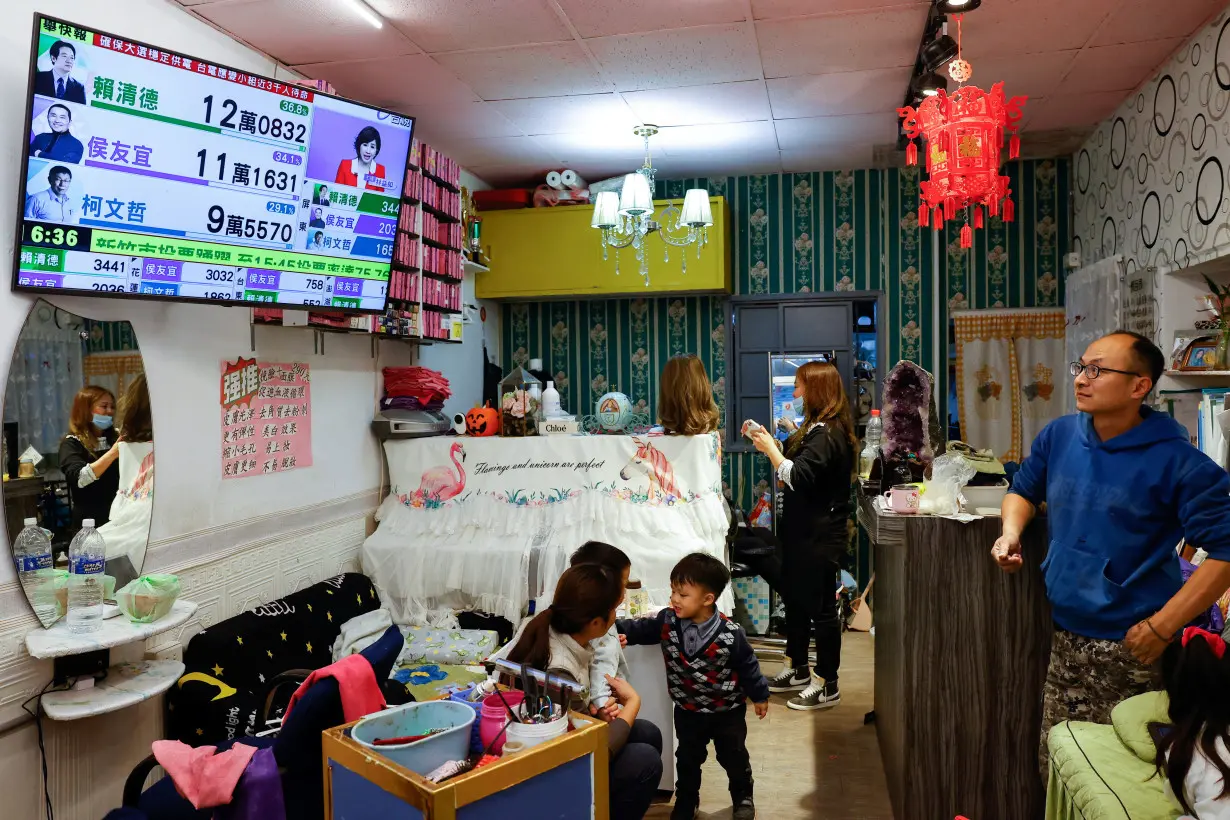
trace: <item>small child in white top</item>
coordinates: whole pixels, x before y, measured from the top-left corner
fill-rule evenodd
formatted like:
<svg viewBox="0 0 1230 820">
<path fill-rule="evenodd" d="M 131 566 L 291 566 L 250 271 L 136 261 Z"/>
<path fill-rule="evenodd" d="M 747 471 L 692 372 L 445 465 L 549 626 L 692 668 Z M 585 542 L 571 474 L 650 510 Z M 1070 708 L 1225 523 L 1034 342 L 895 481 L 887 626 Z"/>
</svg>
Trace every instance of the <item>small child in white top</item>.
<svg viewBox="0 0 1230 820">
<path fill-rule="evenodd" d="M 623 650 L 623 640 L 613 625 L 605 635 L 590 642 L 590 647 L 595 653 L 590 665 L 590 704 L 593 709 L 606 711 L 610 720 L 618 716 L 619 704 L 611 695 L 611 689 L 606 680 L 607 675 L 626 681 L 629 671 Z M 625 592 L 630 575 L 631 562 L 625 553 L 616 547 L 602 542 L 589 541 L 576 550 L 570 558 L 570 566 L 585 564 L 600 564 L 620 574 Z"/>
<path fill-rule="evenodd" d="M 1230 820 L 1230 699 L 1230 658 L 1225 641 L 1218 635 L 1195 626 L 1183 630 L 1181 639 L 1168 646 L 1162 658 L 1162 675 L 1169 701 L 1170 724 L 1154 727 L 1159 738 L 1157 764 L 1166 779 L 1167 790 L 1178 802 L 1185 815 L 1179 820 Z"/>
</svg>

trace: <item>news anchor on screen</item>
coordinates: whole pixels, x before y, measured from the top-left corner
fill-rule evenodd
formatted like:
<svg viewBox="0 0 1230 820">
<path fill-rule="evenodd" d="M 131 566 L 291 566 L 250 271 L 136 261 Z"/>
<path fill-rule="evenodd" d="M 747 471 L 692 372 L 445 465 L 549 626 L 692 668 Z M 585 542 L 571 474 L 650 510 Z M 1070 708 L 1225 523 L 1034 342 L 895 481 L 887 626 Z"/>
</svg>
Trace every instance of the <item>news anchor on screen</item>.
<svg viewBox="0 0 1230 820">
<path fill-rule="evenodd" d="M 371 126 L 366 126 L 359 132 L 354 141 L 355 158 L 344 159 L 340 162 L 335 179 L 336 183 L 358 188 L 368 175 L 384 181 L 386 174 L 385 167 L 375 161 L 381 147 L 381 139 L 378 130 Z M 367 182 L 364 187 L 368 190 L 385 191 L 383 186 Z"/>
<path fill-rule="evenodd" d="M 73 177 L 70 169 L 61 165 L 51 167 L 48 173 L 49 188 L 26 197 L 24 217 L 33 220 L 60 223 L 78 223 L 78 210 L 68 192 Z"/>
<path fill-rule="evenodd" d="M 86 103 L 84 85 L 71 77 L 76 58 L 76 47 L 60 39 L 51 46 L 48 53 L 53 67 L 47 71 L 36 72 L 34 94 L 46 97 L 52 97 L 82 104 Z"/>
<path fill-rule="evenodd" d="M 30 151 L 31 156 L 68 163 L 80 163 L 85 148 L 70 132 L 72 117 L 70 109 L 64 104 L 57 103 L 50 106 L 45 114 L 51 132 L 37 134 L 31 142 Z"/>
</svg>

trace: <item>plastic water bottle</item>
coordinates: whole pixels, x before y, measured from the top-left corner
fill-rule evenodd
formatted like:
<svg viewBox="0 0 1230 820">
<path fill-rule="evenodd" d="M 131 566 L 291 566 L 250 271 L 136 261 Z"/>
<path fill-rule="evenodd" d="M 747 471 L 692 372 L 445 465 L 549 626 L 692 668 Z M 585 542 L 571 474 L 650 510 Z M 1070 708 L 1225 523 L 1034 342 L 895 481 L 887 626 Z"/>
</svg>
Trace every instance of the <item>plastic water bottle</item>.
<svg viewBox="0 0 1230 820">
<path fill-rule="evenodd" d="M 861 480 L 865 480 L 869 478 L 874 462 L 878 455 L 882 437 L 882 422 L 879 409 L 873 409 L 866 427 L 863 450 L 860 452 L 858 473 Z"/>
<path fill-rule="evenodd" d="M 70 546 L 70 570 L 68 592 L 68 622 L 70 630 L 77 633 L 93 632 L 98 628 L 102 618 L 105 556 L 105 541 L 95 528 L 93 519 L 85 519 L 82 528 L 73 539 Z"/>
<path fill-rule="evenodd" d="M 54 593 L 52 554 L 51 540 L 45 531 L 38 526 L 36 518 L 27 518 L 14 543 L 13 550 L 19 581 L 40 622 L 48 625 L 55 620 L 56 612 Z"/>
</svg>

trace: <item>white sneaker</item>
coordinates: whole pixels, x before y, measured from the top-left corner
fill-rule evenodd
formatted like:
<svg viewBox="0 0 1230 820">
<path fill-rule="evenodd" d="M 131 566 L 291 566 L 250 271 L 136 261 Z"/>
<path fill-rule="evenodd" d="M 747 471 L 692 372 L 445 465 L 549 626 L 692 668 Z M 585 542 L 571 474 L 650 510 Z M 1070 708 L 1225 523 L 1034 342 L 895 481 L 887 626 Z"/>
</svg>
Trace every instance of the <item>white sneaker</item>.
<svg viewBox="0 0 1230 820">
<path fill-rule="evenodd" d="M 806 670 L 798 670 L 791 668 L 783 668 L 776 676 L 768 680 L 770 693 L 780 693 L 798 691 L 806 689 L 810 681 L 810 673 Z"/>
<path fill-rule="evenodd" d="M 818 710 L 833 708 L 841 702 L 841 698 L 837 681 L 826 682 L 818 678 L 813 678 L 811 684 L 797 696 L 789 700 L 787 705 L 791 709 L 803 711 Z"/>
</svg>

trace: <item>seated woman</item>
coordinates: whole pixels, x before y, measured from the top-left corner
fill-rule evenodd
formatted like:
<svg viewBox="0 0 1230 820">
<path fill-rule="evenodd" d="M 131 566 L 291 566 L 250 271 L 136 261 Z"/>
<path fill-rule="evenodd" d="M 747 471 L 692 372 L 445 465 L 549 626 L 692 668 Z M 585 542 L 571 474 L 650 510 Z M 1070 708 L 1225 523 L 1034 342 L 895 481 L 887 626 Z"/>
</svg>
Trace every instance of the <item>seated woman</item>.
<svg viewBox="0 0 1230 820">
<path fill-rule="evenodd" d="M 716 432 L 719 428 L 720 413 L 713 395 L 713 389 L 702 362 L 697 356 L 690 354 L 671 358 L 663 368 L 660 379 L 658 410 L 658 421 L 667 435 L 700 435 Z"/>
<path fill-rule="evenodd" d="M 509 660 L 573 679 L 589 690 L 590 668 L 594 653 L 589 642 L 606 634 L 614 623 L 617 607 L 623 595 L 622 580 L 617 572 L 597 564 L 580 564 L 565 571 L 557 583 L 552 604 L 525 625 L 507 653 Z M 611 820 L 642 820 L 661 779 L 663 739 L 660 730 L 652 722 L 636 719 L 641 705 L 639 696 L 627 682 L 607 676 L 614 698 L 620 702 L 619 716 L 609 721 L 609 799 Z M 586 709 L 586 701 L 584 695 L 573 703 L 573 709 Z"/>
<path fill-rule="evenodd" d="M 98 530 L 106 545 L 106 573 L 116 578 L 116 589 L 136 576 L 142 566 L 150 528 L 154 477 L 154 461 L 150 404 L 145 376 L 141 374 L 134 378 L 124 392 L 119 409 L 119 489 L 110 510 L 110 521 Z"/>
<path fill-rule="evenodd" d="M 60 469 L 65 475 L 73 521 L 73 533 L 80 529 L 84 519 L 92 519 L 99 528 L 109 520 L 111 506 L 119 487 L 119 472 L 112 468 L 119 454 L 116 431 L 113 426 L 114 396 L 104 388 L 90 384 L 76 394 L 70 413 L 68 434 L 62 439 L 59 450 Z"/>
</svg>

